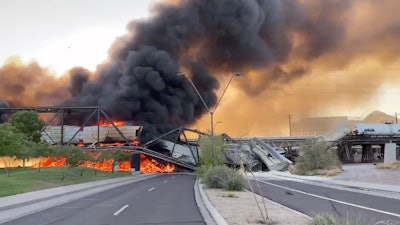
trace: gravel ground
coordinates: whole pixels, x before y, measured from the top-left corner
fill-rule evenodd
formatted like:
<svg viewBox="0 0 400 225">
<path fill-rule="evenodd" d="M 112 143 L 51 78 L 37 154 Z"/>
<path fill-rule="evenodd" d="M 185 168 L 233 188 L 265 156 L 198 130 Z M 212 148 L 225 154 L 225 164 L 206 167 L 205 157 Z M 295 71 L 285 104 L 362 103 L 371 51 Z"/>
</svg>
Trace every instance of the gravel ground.
<svg viewBox="0 0 400 225">
<path fill-rule="evenodd" d="M 202 185 L 204 191 L 207 197 L 216 209 L 226 221 L 230 225 L 251 225 L 262 224 L 262 217 L 252 193 L 248 191 L 238 192 L 230 192 L 219 189 L 212 189 L 206 188 Z M 270 223 L 268 224 L 297 225 L 306 225 L 310 223 L 311 219 L 307 216 L 264 198 Z M 261 197 L 257 195 L 256 197 L 262 208 L 263 208 Z M 234 197 L 228 197 L 228 195 L 234 195 Z"/>
</svg>

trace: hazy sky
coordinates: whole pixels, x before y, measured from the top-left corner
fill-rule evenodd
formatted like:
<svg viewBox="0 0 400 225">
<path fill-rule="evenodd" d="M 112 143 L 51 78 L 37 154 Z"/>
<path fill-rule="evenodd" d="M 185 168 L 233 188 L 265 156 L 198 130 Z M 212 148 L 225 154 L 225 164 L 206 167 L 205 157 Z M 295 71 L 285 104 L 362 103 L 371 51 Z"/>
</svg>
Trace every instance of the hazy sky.
<svg viewBox="0 0 400 225">
<path fill-rule="evenodd" d="M 23 60 L 27 61 L 34 59 L 44 66 L 52 67 L 58 74 L 75 65 L 79 65 L 94 69 L 95 65 L 106 58 L 109 45 L 117 36 L 124 34 L 126 24 L 134 18 L 146 17 L 150 6 L 156 0 L 33 0 L 0 0 L 0 66 L 9 57 L 13 55 L 21 56 Z"/>
</svg>

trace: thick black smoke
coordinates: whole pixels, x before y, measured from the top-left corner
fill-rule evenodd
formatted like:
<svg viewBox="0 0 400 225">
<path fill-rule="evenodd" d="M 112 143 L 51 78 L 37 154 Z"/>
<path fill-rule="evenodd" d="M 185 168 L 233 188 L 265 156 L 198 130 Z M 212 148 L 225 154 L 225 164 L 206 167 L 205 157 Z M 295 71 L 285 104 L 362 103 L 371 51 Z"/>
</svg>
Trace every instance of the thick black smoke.
<svg viewBox="0 0 400 225">
<path fill-rule="evenodd" d="M 76 68 L 72 68 L 69 72 L 71 74 L 70 81 L 70 85 L 69 90 L 70 94 L 74 97 L 82 93 L 82 88 L 85 83 L 88 82 L 91 74 L 87 69 L 79 67 L 74 67 Z"/>
<path fill-rule="evenodd" d="M 6 122 L 8 120 L 7 115 L 0 112 L 0 123 Z M 0 108 L 8 108 L 9 106 L 9 104 L 7 102 L 0 100 Z"/>
<path fill-rule="evenodd" d="M 85 76 L 76 76 L 72 85 L 71 89 L 75 91 L 79 90 L 79 94 L 65 102 L 64 105 L 73 106 L 94 106 L 99 105 L 109 114 L 114 118 L 118 119 L 134 121 L 145 127 L 145 140 L 151 139 L 155 136 L 167 131 L 193 122 L 205 111 L 205 107 L 202 105 L 193 88 L 186 77 L 179 75 L 179 65 L 166 51 L 157 49 L 150 46 L 142 46 L 137 49 L 129 52 L 124 61 L 115 61 L 109 64 L 100 71 L 97 80 L 90 82 L 80 82 L 87 80 Z M 218 86 L 216 79 L 209 74 L 205 67 L 200 64 L 194 64 L 187 67 L 204 99 L 208 105 L 214 105 L 216 100 L 214 91 Z M 73 87 L 76 83 L 80 87 Z"/>
<path fill-rule="evenodd" d="M 178 4 L 158 3 L 152 9 L 152 15 L 150 19 L 133 21 L 128 26 L 128 34 L 117 39 L 109 51 L 110 62 L 100 67 L 96 74 L 96 79 L 90 82 L 87 74 L 81 70 L 73 77 L 70 89 L 73 97 L 65 102 L 64 105 L 75 106 L 101 106 L 114 118 L 134 121 L 145 126 L 145 139 L 149 139 L 159 134 L 174 128 L 192 123 L 206 111 L 187 78 L 176 75 L 182 70 L 191 77 L 208 106 L 212 107 L 216 102 L 215 92 L 219 85 L 216 78 L 210 72 L 217 73 L 224 71 L 242 71 L 248 69 L 264 68 L 272 63 L 280 75 L 285 73 L 285 77 L 269 75 L 270 82 L 285 82 L 303 74 L 296 73 L 290 74 L 279 67 L 279 63 L 286 61 L 293 47 L 293 32 L 297 32 L 301 37 L 304 46 L 294 53 L 309 58 L 317 57 L 340 43 L 344 32 L 339 19 L 342 13 L 350 5 L 349 1 L 334 2 L 321 0 L 315 1 L 308 6 L 292 0 L 185 0 Z M 318 13 L 309 13 L 310 8 L 316 7 Z M 244 86 L 252 93 L 251 87 Z"/>
</svg>

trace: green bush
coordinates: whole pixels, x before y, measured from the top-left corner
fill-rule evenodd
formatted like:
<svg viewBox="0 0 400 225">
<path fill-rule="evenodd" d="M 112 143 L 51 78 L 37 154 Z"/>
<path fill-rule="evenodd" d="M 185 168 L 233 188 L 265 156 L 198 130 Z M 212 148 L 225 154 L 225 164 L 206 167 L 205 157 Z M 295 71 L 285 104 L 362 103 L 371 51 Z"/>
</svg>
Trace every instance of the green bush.
<svg viewBox="0 0 400 225">
<path fill-rule="evenodd" d="M 290 170 L 290 172 L 301 175 L 335 175 L 341 172 L 341 163 L 337 154 L 335 150 L 330 149 L 325 143 L 321 142 L 307 142 L 300 147 L 300 155 L 296 158 L 296 162 L 294 166 Z"/>
<path fill-rule="evenodd" d="M 213 166 L 222 165 L 226 162 L 224 151 L 225 153 L 225 148 L 224 141 L 222 136 L 213 136 L 215 137 L 207 136 L 203 136 L 199 141 L 200 159 L 200 163 L 205 166 Z"/>
<path fill-rule="evenodd" d="M 243 190 L 244 184 L 244 180 L 241 174 L 240 175 L 237 171 L 226 166 L 217 166 L 213 167 L 209 167 L 206 171 L 204 175 L 204 182 L 208 187 L 213 188 L 223 188 L 230 191 L 239 191 Z"/>
<path fill-rule="evenodd" d="M 229 168 L 225 166 L 217 166 L 213 167 L 210 167 L 206 172 L 204 175 L 204 182 L 208 187 L 213 188 L 223 188 L 224 179 L 225 180 L 227 180 L 229 171 Z"/>
<path fill-rule="evenodd" d="M 224 185 L 224 189 L 228 190 L 229 191 L 242 191 L 244 186 L 244 181 L 243 176 L 236 171 L 235 170 L 231 170 L 231 174 L 232 173 L 225 182 Z"/>
<path fill-rule="evenodd" d="M 206 173 L 209 169 L 211 167 L 204 166 L 202 165 L 198 167 L 195 173 L 196 173 L 197 177 L 203 179 Z"/>
<path fill-rule="evenodd" d="M 362 225 L 362 222 L 361 222 L 357 220 L 346 219 L 342 219 L 332 215 L 326 214 L 324 215 L 318 215 L 313 218 L 310 225 Z"/>
</svg>

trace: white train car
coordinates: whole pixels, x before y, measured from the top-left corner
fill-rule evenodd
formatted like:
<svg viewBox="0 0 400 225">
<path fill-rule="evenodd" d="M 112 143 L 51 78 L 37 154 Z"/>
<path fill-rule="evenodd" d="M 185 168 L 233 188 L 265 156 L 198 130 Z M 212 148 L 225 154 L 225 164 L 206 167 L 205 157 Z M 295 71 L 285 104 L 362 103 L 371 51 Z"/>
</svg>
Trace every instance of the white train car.
<svg viewBox="0 0 400 225">
<path fill-rule="evenodd" d="M 61 143 L 61 126 L 47 126 L 42 132 L 42 133 L 41 137 L 42 141 L 52 144 L 57 144 Z M 66 125 L 64 126 L 63 127 L 63 138 L 62 142 L 65 143 L 71 141 L 71 143 L 79 143 L 80 139 L 81 139 L 80 128 L 79 126 L 70 126 Z"/>
<path fill-rule="evenodd" d="M 75 126 L 63 125 L 63 143 L 78 144 L 90 144 L 97 143 L 97 139 L 101 143 L 124 142 L 125 140 L 116 129 L 112 126 L 86 126 L 81 129 L 80 126 Z M 42 141 L 52 144 L 61 144 L 61 126 L 48 126 L 42 131 L 42 135 L 41 137 Z M 127 140 L 132 141 L 139 139 L 140 135 L 142 131 L 142 126 L 118 126 L 118 128 Z"/>
<path fill-rule="evenodd" d="M 400 124 L 374 124 L 364 123 L 360 123 L 355 125 L 351 133 L 353 135 L 358 135 L 377 136 L 400 136 Z"/>
</svg>

